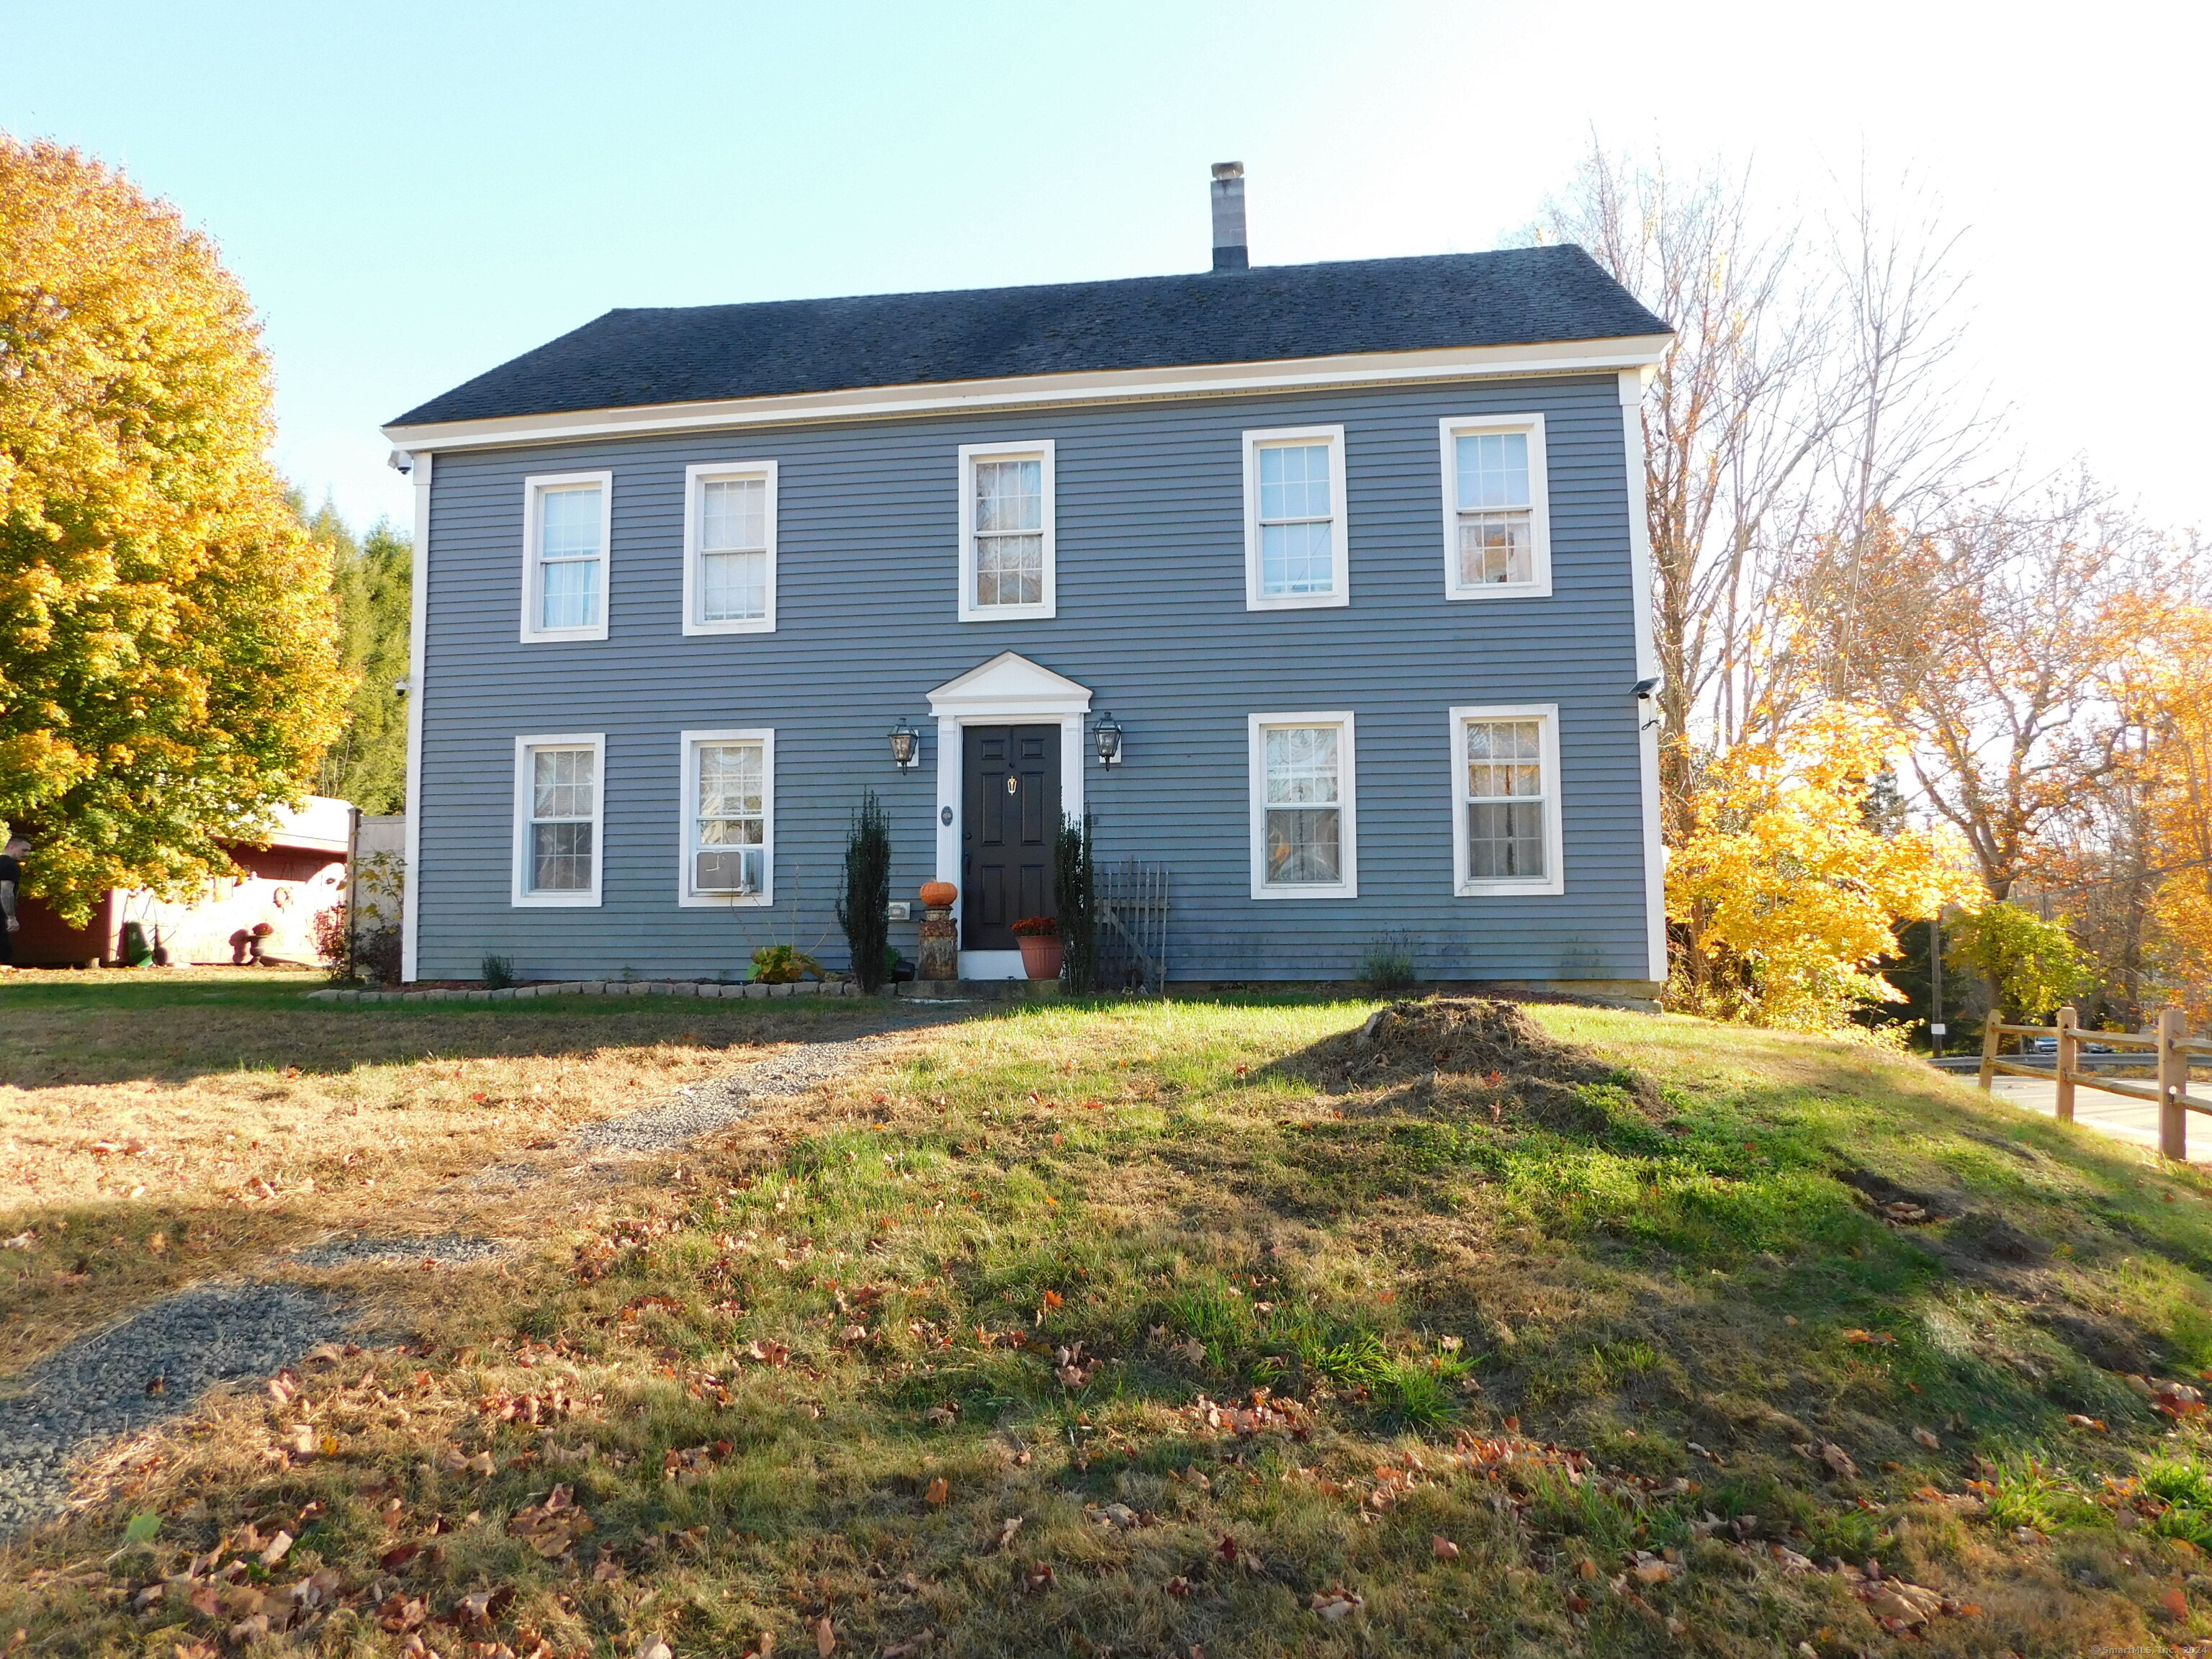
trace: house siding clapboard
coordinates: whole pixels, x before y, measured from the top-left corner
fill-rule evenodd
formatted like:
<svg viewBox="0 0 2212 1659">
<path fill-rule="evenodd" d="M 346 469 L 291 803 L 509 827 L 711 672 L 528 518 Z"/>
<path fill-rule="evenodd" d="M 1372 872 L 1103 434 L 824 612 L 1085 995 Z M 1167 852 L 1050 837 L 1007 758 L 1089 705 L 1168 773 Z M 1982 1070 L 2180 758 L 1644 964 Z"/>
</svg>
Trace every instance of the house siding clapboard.
<svg viewBox="0 0 2212 1659">
<path fill-rule="evenodd" d="M 780 940 L 844 961 L 833 911 L 848 817 L 865 785 L 882 796 L 892 821 L 894 897 L 909 896 L 935 870 L 938 750 L 928 690 L 1010 649 L 1085 685 L 1127 728 L 1124 763 L 1103 772 L 1085 744 L 1086 792 L 1103 860 L 1163 862 L 1171 870 L 1170 975 L 1177 979 L 1346 978 L 1380 935 L 1410 934 L 1423 977 L 1644 981 L 1649 966 L 1626 462 L 1618 377 L 1608 374 L 684 433 L 438 453 L 430 493 L 419 795 L 419 976 L 475 977 L 486 952 L 511 957 L 521 977 L 743 975 L 755 948 Z M 1448 709 L 1462 704 L 1558 704 L 1566 890 L 1559 896 L 1455 896 Z M 1256 902 L 1250 896 L 1247 720 L 1251 713 L 1329 709 L 1357 714 L 1358 898 Z M 1532 411 L 1546 416 L 1553 585 L 1549 597 L 1444 602 L 1440 417 Z M 1346 430 L 1351 605 L 1337 609 L 1247 611 L 1241 434 L 1249 429 L 1340 423 Z M 957 621 L 959 446 L 1050 438 L 1057 447 L 1057 616 L 1049 621 Z M 775 904 L 735 909 L 679 908 L 680 732 L 757 726 L 776 732 Z M 687 638 L 680 632 L 685 467 L 701 462 L 772 459 L 779 464 L 775 631 Z M 518 734 L 605 733 L 603 903 L 595 909 L 517 908 L 509 902 Z M 613 474 L 607 640 L 524 645 L 518 641 L 525 477 L 601 469 Z M 902 715 L 927 732 L 920 768 L 895 769 L 884 734 Z M 893 924 L 893 942 L 915 954 L 913 924 Z"/>
</svg>

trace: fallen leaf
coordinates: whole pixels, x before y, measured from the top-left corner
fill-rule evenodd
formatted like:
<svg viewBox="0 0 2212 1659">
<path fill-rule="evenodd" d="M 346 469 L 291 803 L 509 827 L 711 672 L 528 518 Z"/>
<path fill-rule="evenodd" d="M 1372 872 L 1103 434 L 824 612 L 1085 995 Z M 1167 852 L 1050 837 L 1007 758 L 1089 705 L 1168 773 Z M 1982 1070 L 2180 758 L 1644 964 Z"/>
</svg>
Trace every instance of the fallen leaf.
<svg viewBox="0 0 2212 1659">
<path fill-rule="evenodd" d="M 1823 1443 L 1820 1448 L 1820 1459 L 1838 1478 L 1856 1479 L 1859 1473 L 1857 1466 L 1844 1450 L 1832 1443 Z"/>
<path fill-rule="evenodd" d="M 931 1481 L 925 1493 L 926 1502 L 933 1506 L 943 1506 L 949 1500 L 949 1480 L 945 1476 L 939 1476 Z"/>
<path fill-rule="evenodd" d="M 1843 1334 L 1847 1342 L 1856 1345 L 1894 1346 L 1896 1338 L 1889 1333 L 1874 1333 L 1860 1328 L 1853 1328 L 1845 1329 Z"/>
<path fill-rule="evenodd" d="M 665 1641 L 658 1636 L 650 1636 L 642 1640 L 635 1651 L 634 1659 L 672 1659 L 672 1650 Z"/>
<path fill-rule="evenodd" d="M 2099 1432 L 2107 1432 L 2106 1425 L 2102 1419 L 2078 1413 L 2068 1413 L 2066 1419 L 2070 1425 L 2093 1430 Z"/>
<path fill-rule="evenodd" d="M 290 1550 L 295 1540 L 289 1532 L 279 1529 L 260 1555 L 260 1561 L 264 1567 L 274 1568 L 281 1563 Z"/>
<path fill-rule="evenodd" d="M 1930 1450 L 1941 1450 L 1942 1443 L 1938 1437 L 1930 1431 L 1923 1427 L 1916 1426 L 1912 1431 L 1912 1439 Z"/>
<path fill-rule="evenodd" d="M 1001 1524 L 996 1540 L 996 1547 L 1003 1552 L 1024 1523 L 1024 1516 L 1012 1516 L 1006 1519 Z"/>
<path fill-rule="evenodd" d="M 1364 1607 L 1364 1597 L 1339 1585 L 1325 1592 L 1316 1592 L 1310 1599 L 1310 1608 L 1326 1622 L 1340 1622 Z"/>
<path fill-rule="evenodd" d="M 1432 1535 L 1431 1543 L 1432 1556 L 1437 1559 L 1448 1561 L 1460 1559 L 1461 1549 L 1455 1543 L 1439 1534 Z"/>
<path fill-rule="evenodd" d="M 455 1607 L 455 1617 L 461 1622 L 487 1625 L 495 1622 L 512 1602 L 515 1594 L 513 1587 L 504 1585 L 472 1593 L 461 1598 Z"/>
<path fill-rule="evenodd" d="M 2159 1601 L 2161 1611 L 2170 1619 L 2177 1622 L 2185 1620 L 2189 1615 L 2189 1605 L 2185 1591 L 2178 1587 L 2166 1590 Z"/>
<path fill-rule="evenodd" d="M 1903 1580 L 1889 1579 L 1868 1586 L 1865 1598 L 1869 1610 L 1880 1619 L 1907 1625 L 1926 1624 L 1942 1608 L 1942 1598 L 1938 1592 Z"/>
<path fill-rule="evenodd" d="M 582 1534 L 592 1530 L 594 1524 L 588 1513 L 574 1504 L 571 1488 L 565 1485 L 556 1486 L 543 1502 L 529 1504 L 512 1516 L 507 1522 L 507 1532 L 526 1541 L 540 1556 L 550 1559 L 565 1553 Z"/>
</svg>

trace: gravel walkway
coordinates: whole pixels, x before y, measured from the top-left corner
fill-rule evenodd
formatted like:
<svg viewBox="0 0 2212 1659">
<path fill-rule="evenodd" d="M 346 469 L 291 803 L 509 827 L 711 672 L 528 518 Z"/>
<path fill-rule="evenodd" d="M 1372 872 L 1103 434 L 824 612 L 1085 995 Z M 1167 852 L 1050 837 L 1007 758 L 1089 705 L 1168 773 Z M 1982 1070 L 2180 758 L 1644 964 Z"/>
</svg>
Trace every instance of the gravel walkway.
<svg viewBox="0 0 2212 1659">
<path fill-rule="evenodd" d="M 455 1234 L 411 1237 L 337 1237 L 297 1250 L 283 1258 L 289 1264 L 314 1268 L 329 1268 L 366 1263 L 377 1263 L 413 1267 L 427 1259 L 443 1266 L 464 1265 L 489 1259 L 501 1254 L 505 1247 L 495 1240 Z"/>
<path fill-rule="evenodd" d="M 890 1042 L 892 1036 L 885 1033 L 845 1041 L 811 1043 L 750 1066 L 738 1073 L 676 1090 L 677 1099 L 666 1105 L 585 1126 L 574 1139 L 580 1150 L 644 1152 L 670 1150 L 750 1115 L 750 1100 L 799 1097 L 831 1078 L 866 1062 Z"/>
<path fill-rule="evenodd" d="M 326 1297 L 292 1285 L 256 1284 L 197 1285 L 160 1302 L 100 1334 L 79 1340 L 41 1363 L 21 1379 L 16 1397 L 0 1401 L 0 1537 L 59 1508 L 69 1492 L 68 1467 L 78 1453 L 96 1443 L 140 1429 L 192 1407 L 209 1388 L 222 1382 L 266 1377 L 319 1343 L 343 1336 L 343 1310 Z M 161 1392 L 147 1392 L 158 1377 Z"/>
<path fill-rule="evenodd" d="M 0 1402 L 0 1539 L 58 1510 L 68 1497 L 70 1464 L 97 1443 L 189 1410 L 212 1385 L 228 1381 L 265 1377 L 345 1330 L 344 1304 L 313 1291 L 282 1283 L 196 1285 L 153 1305 L 106 1331 L 75 1341 L 28 1371 Z M 753 1101 L 795 1097 L 872 1058 L 896 1036 L 896 1030 L 848 1040 L 807 1043 L 722 1078 L 678 1089 L 672 1103 L 585 1127 L 574 1139 L 580 1151 L 638 1153 L 669 1150 L 750 1115 Z M 410 1237 L 337 1237 L 279 1259 L 279 1262 L 319 1268 L 380 1261 L 411 1266 L 427 1256 L 449 1266 L 485 1260 L 502 1250 L 495 1241 L 451 1234 Z M 515 1182 L 543 1177 L 538 1165 L 494 1165 L 478 1182 L 504 1175 Z M 161 1391 L 147 1393 L 156 1376 Z"/>
</svg>

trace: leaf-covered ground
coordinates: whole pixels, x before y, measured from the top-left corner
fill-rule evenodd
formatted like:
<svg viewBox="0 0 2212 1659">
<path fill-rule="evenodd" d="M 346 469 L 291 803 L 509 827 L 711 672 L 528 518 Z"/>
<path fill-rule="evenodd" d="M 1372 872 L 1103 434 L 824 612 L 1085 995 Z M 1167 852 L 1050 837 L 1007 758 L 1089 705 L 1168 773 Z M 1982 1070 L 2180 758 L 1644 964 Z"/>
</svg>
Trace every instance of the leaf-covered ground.
<svg viewBox="0 0 2212 1659">
<path fill-rule="evenodd" d="M 606 1188 L 547 1188 L 534 1245 L 498 1264 L 380 1279 L 379 1328 L 107 1456 L 81 1511 L 0 1557 L 0 1626 L 39 1651 L 187 1653 L 266 1642 L 327 1653 L 784 1654 L 1812 1653 L 2152 1650 L 2211 1632 L 2212 1468 L 2192 1384 L 2212 1358 L 2211 1221 L 2199 1176 L 1980 1099 L 1913 1063 L 1838 1044 L 1570 1007 L 1385 1012 L 1376 1005 L 1261 1000 L 1025 1008 L 916 1035 L 890 1060 Z"/>
</svg>

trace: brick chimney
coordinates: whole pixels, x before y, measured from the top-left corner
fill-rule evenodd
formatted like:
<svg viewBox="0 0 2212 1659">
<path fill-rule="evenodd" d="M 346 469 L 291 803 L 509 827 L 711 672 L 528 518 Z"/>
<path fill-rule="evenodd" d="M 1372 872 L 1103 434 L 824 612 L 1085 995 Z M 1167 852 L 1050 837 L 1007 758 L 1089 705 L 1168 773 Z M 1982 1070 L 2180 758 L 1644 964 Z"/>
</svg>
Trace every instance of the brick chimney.
<svg viewBox="0 0 2212 1659">
<path fill-rule="evenodd" d="M 1243 163 L 1236 161 L 1213 164 L 1212 170 L 1212 270 L 1218 271 L 1249 269 Z"/>
</svg>

